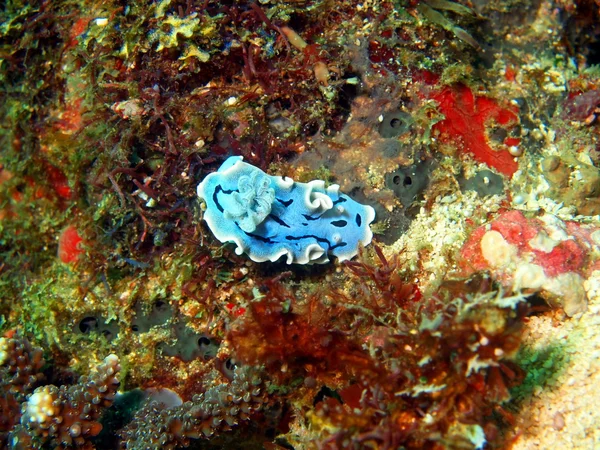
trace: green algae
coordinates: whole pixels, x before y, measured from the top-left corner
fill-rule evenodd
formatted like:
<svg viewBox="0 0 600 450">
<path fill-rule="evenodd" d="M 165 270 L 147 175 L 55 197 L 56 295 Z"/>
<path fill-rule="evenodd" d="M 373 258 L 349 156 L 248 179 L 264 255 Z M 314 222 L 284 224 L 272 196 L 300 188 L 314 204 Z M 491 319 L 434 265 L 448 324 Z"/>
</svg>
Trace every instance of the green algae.
<svg viewBox="0 0 600 450">
<path fill-rule="evenodd" d="M 555 384 L 563 370 L 569 364 L 569 359 L 566 350 L 566 345 L 556 342 L 540 348 L 536 348 L 522 347 L 516 355 L 516 362 L 521 366 L 525 373 L 524 381 L 519 385 L 511 388 L 511 396 L 516 405 L 535 394 L 538 394 L 540 390 L 546 389 Z"/>
</svg>

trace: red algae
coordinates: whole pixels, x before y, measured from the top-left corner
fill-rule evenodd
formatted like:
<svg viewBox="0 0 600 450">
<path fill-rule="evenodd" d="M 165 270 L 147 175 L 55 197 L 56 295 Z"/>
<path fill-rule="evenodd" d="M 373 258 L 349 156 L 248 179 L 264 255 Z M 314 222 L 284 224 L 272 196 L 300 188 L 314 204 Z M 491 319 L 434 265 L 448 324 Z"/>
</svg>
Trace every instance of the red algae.
<svg viewBox="0 0 600 450">
<path fill-rule="evenodd" d="M 507 243 L 513 245 L 517 252 L 516 257 L 528 259 L 543 268 L 545 274 L 551 277 L 570 272 L 580 272 L 585 266 L 587 260 L 589 241 L 589 236 L 581 226 L 573 222 L 567 222 L 561 225 L 571 234 L 570 238 L 557 241 L 553 240 L 547 236 L 552 233 L 552 228 L 545 225 L 539 218 L 526 218 L 521 211 L 505 211 L 487 225 L 482 226 L 473 231 L 462 249 L 462 261 L 463 267 L 473 270 L 485 270 L 489 265 L 482 253 L 481 242 L 482 236 L 490 230 L 497 231 Z"/>
<path fill-rule="evenodd" d="M 61 200 L 70 200 L 72 197 L 72 190 L 68 184 L 68 180 L 65 174 L 59 169 L 49 164 L 46 164 L 45 167 L 48 181 L 54 192 Z"/>
<path fill-rule="evenodd" d="M 73 25 L 69 33 L 69 40 L 66 44 L 66 50 L 74 47 L 78 44 L 79 40 L 78 38 L 85 32 L 89 24 L 93 17 L 79 17 Z"/>
<path fill-rule="evenodd" d="M 59 239 L 58 256 L 62 262 L 68 264 L 76 262 L 83 252 L 82 244 L 84 239 L 79 234 L 77 230 L 74 226 L 70 225 L 62 231 Z"/>
<path fill-rule="evenodd" d="M 583 268 L 587 259 L 587 252 L 576 240 L 568 240 L 558 243 L 550 252 L 546 252 L 539 250 L 532 250 L 535 255 L 534 261 L 544 268 L 544 272 L 549 276 L 554 276 L 565 273 L 572 272 L 578 272 Z"/>
<path fill-rule="evenodd" d="M 247 312 L 234 323 L 229 331 L 228 338 L 239 360 L 247 364 L 264 364 L 271 369 L 284 366 L 286 371 L 292 373 L 302 367 L 308 374 L 328 380 L 337 373 L 349 373 L 363 370 L 368 371 L 375 370 L 372 359 L 363 352 L 358 344 L 337 330 L 330 329 L 327 317 L 313 308 L 322 308 L 317 297 L 311 300 L 315 307 L 308 305 L 303 308 L 297 307 L 292 293 L 272 282 L 268 282 L 265 286 L 266 296 L 259 301 L 251 301 Z M 281 305 L 287 301 L 293 310 L 286 311 Z"/>
<path fill-rule="evenodd" d="M 76 98 L 62 111 L 55 124 L 55 128 L 61 132 L 67 134 L 73 133 L 82 128 L 83 121 L 82 114 L 83 110 L 82 106 L 83 100 L 82 98 Z"/>
<path fill-rule="evenodd" d="M 518 164 L 508 150 L 508 146 L 514 146 L 520 143 L 519 138 L 507 138 L 504 143 L 505 147 L 498 149 L 493 149 L 490 145 L 487 131 L 491 125 L 496 124 L 509 127 L 518 123 L 517 108 L 503 108 L 493 99 L 484 96 L 474 95 L 469 87 L 460 84 L 445 87 L 441 90 L 431 92 L 428 97 L 438 102 L 440 112 L 444 115 L 444 119 L 434 125 L 434 129 L 438 132 L 443 142 L 452 142 L 462 152 L 472 154 L 476 161 L 484 163 L 507 176 L 512 176 L 518 168 Z"/>
</svg>

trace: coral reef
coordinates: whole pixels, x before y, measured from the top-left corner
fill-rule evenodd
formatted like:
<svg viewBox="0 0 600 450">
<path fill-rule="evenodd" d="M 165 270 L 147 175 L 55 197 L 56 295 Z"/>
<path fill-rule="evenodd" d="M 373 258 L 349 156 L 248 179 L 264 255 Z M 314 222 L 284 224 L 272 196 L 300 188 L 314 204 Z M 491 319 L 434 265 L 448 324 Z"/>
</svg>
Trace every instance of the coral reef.
<svg viewBox="0 0 600 450">
<path fill-rule="evenodd" d="M 588 260 L 596 257 L 588 251 L 595 243 L 597 229 L 574 222 L 564 222 L 549 214 L 533 219 L 527 219 L 520 211 L 510 211 L 501 214 L 487 226 L 476 229 L 471 235 L 462 251 L 464 267 L 468 270 L 489 270 L 497 280 L 516 291 L 537 291 L 551 302 L 558 302 L 568 316 L 572 316 L 585 310 L 587 306 L 587 298 L 583 284 Z"/>
<path fill-rule="evenodd" d="M 37 385 L 45 377 L 41 371 L 44 364 L 43 353 L 41 349 L 33 347 L 27 339 L 0 338 L 0 367 L 1 389 L 0 412 L 0 443 L 6 447 L 8 433 L 18 423 L 21 416 L 21 405 Z"/>
<path fill-rule="evenodd" d="M 45 379 L 41 369 L 44 364 L 41 349 L 32 347 L 28 340 L 21 338 L 0 338 L 0 368 L 2 376 L 2 428 L 0 436 L 4 447 L 14 449 L 30 449 L 45 448 L 46 444 L 53 448 L 95 448 L 90 439 L 98 435 L 102 429 L 99 419 L 103 410 L 112 404 L 119 386 L 120 359 L 114 354 L 105 358 L 103 363 L 99 365 L 94 373 L 80 378 L 77 384 L 56 386 L 50 384 L 36 387 Z"/>
<path fill-rule="evenodd" d="M 11 448 L 257 448 L 302 450 L 316 448 L 591 448 L 599 415 L 592 406 L 598 387 L 600 256 L 600 69 L 600 7 L 595 0 L 359 0 L 161 1 L 116 2 L 8 0 L 0 12 L 0 388 L 0 446 Z"/>
<path fill-rule="evenodd" d="M 122 432 L 123 439 L 122 447 L 128 449 L 162 448 L 167 450 L 189 446 L 190 439 L 209 438 L 215 434 L 227 430 L 241 422 L 246 421 L 260 410 L 266 399 L 266 390 L 259 372 L 248 367 L 234 369 L 233 379 L 229 385 L 222 384 L 209 389 L 179 406 L 168 407 L 156 402 L 151 402 L 140 409 Z"/>
<path fill-rule="evenodd" d="M 524 297 L 509 298 L 498 292 L 486 291 L 490 286 L 487 280 L 464 280 L 441 288 L 435 297 L 424 300 L 413 286 L 403 284 L 397 273 L 397 260 L 389 261 L 380 253 L 376 260 L 347 263 L 354 288 L 349 292 L 329 291 L 326 299 L 316 295 L 306 303 L 272 281 L 258 288 L 265 294 L 252 302 L 250 311 L 234 323 L 228 337 L 241 361 L 265 364 L 269 373 L 279 373 L 277 383 L 286 386 L 298 379 L 300 391 L 312 392 L 316 405 L 308 417 L 322 448 L 354 448 L 365 446 L 421 448 L 441 443 L 454 447 L 469 444 L 469 432 L 481 447 L 487 438 L 497 446 L 503 439 L 491 419 L 492 411 L 501 409 L 501 403 L 509 398 L 508 388 L 519 380 L 519 371 L 509 361 L 519 347 Z M 316 394 L 322 383 L 335 388 L 337 394 L 319 401 Z M 304 448 L 311 447 L 308 438 L 294 432 L 290 436 L 292 444 Z M 327 311 L 325 317 L 315 311 Z"/>
</svg>

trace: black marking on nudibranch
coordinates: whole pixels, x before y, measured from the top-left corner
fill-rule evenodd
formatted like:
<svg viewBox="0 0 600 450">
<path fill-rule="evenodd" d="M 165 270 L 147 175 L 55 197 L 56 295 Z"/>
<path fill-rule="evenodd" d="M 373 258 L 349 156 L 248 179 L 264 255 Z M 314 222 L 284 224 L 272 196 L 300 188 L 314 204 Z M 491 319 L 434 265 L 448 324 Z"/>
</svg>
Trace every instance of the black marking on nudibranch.
<svg viewBox="0 0 600 450">
<path fill-rule="evenodd" d="M 222 192 L 227 195 L 232 194 L 230 193 L 234 192 L 238 190 L 227 190 L 223 189 L 221 185 L 217 185 L 215 189 L 212 198 L 213 196 L 213 201 L 217 208 L 221 213 L 224 213 L 224 209 L 221 205 L 218 200 L 218 195 L 221 191 Z"/>
<path fill-rule="evenodd" d="M 314 217 L 306 214 L 302 214 L 305 219 L 310 221 L 314 221 L 319 220 L 321 216 L 319 215 L 318 217 Z"/>
<path fill-rule="evenodd" d="M 344 227 L 347 225 L 347 221 L 345 220 L 335 220 L 337 221 L 332 221 L 331 224 L 332 225 L 336 227 Z"/>
<path fill-rule="evenodd" d="M 268 217 L 277 223 L 281 226 L 288 228 L 290 228 L 290 226 L 281 219 L 278 217 L 272 214 L 271 213 Z"/>
<path fill-rule="evenodd" d="M 276 243 L 271 238 L 258 235 L 246 232 L 244 232 L 246 235 L 250 237 L 265 243 L 272 244 Z"/>
<path fill-rule="evenodd" d="M 358 227 L 360 227 L 362 223 L 362 219 L 360 215 L 361 214 L 356 214 L 355 220 Z"/>
<path fill-rule="evenodd" d="M 292 204 L 294 200 L 292 199 L 290 199 L 286 201 L 282 200 L 278 198 L 276 200 L 282 204 L 283 206 L 288 207 Z"/>
<path fill-rule="evenodd" d="M 331 244 L 328 239 L 318 237 L 318 236 L 313 235 L 293 236 L 287 235 L 285 238 L 289 241 L 298 241 L 300 240 L 313 238 L 314 239 L 318 242 L 326 244 L 329 248 L 332 248 Z"/>
<path fill-rule="evenodd" d="M 317 236 L 313 235 L 293 236 L 287 235 L 285 238 L 289 241 L 299 241 L 305 239 L 314 239 L 318 242 L 327 245 L 328 248 L 326 252 L 329 254 L 334 250 L 341 247 L 348 245 L 347 242 L 342 241 L 334 245 L 332 245 L 330 241 L 324 238 L 321 238 Z"/>
</svg>

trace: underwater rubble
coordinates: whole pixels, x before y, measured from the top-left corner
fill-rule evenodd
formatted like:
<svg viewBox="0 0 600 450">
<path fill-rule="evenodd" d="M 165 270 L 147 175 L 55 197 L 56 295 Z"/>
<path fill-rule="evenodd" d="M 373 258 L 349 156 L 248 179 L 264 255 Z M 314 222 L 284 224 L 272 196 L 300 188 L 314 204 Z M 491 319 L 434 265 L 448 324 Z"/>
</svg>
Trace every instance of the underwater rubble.
<svg viewBox="0 0 600 450">
<path fill-rule="evenodd" d="M 588 449 L 600 444 L 597 428 L 600 375 L 600 31 L 600 2 L 593 0 L 316 0 L 87 2 L 83 0 L 37 1 L 8 0 L 0 13 L 0 449 L 119 449 L 174 448 L 282 449 Z"/>
</svg>

